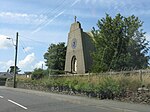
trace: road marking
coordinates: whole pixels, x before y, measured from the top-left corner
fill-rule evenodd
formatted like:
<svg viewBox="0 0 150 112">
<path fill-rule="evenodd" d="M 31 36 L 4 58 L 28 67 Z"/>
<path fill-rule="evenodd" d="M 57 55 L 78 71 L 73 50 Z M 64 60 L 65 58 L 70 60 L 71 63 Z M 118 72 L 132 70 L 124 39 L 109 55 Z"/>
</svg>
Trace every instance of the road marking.
<svg viewBox="0 0 150 112">
<path fill-rule="evenodd" d="M 140 112 L 138 111 L 126 109 L 124 108 L 125 109 L 121 108 L 113 107 L 108 107 L 110 108 L 118 110 L 125 112 Z"/>
<path fill-rule="evenodd" d="M 0 98 L 5 98 L 2 96 L 0 96 Z"/>
<path fill-rule="evenodd" d="M 27 110 L 27 107 L 24 106 L 18 103 L 16 103 L 16 102 L 9 99 L 8 100 L 8 101 L 26 110 Z"/>
<path fill-rule="evenodd" d="M 125 108 L 111 107 L 101 106 L 103 105 L 99 106 L 101 105 L 87 105 L 90 106 L 98 108 L 105 110 L 110 110 L 108 111 L 112 110 L 112 109 L 117 111 L 118 112 L 138 112 L 140 111 L 130 110 Z"/>
</svg>

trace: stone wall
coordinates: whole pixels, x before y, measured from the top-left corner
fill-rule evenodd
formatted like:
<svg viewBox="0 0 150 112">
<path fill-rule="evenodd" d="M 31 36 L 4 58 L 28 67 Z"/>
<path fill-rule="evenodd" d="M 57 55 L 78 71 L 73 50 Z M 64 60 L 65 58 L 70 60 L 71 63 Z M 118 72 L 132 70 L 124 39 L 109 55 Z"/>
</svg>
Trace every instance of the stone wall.
<svg viewBox="0 0 150 112">
<path fill-rule="evenodd" d="M 34 90 L 49 92 L 51 92 L 63 94 L 73 95 L 82 96 L 86 96 L 100 99 L 104 99 L 103 98 L 101 94 L 95 94 L 95 93 L 91 91 L 92 92 L 80 91 L 72 90 L 71 88 L 60 86 L 54 86 L 52 87 L 48 86 L 50 87 L 43 85 L 35 84 L 27 83 L 23 83 L 19 82 L 18 84 L 17 82 L 17 88 L 27 89 Z M 121 96 L 118 96 L 111 100 L 117 100 L 125 102 L 132 102 L 137 103 L 146 104 L 150 105 L 150 91 L 140 91 L 134 92 L 130 91 L 126 91 L 124 95 L 120 97 Z M 11 81 L 7 81 L 6 86 L 9 87 L 13 87 L 13 82 Z"/>
<path fill-rule="evenodd" d="M 0 77 L 0 86 L 5 86 L 6 80 L 7 78 L 4 77 Z"/>
</svg>

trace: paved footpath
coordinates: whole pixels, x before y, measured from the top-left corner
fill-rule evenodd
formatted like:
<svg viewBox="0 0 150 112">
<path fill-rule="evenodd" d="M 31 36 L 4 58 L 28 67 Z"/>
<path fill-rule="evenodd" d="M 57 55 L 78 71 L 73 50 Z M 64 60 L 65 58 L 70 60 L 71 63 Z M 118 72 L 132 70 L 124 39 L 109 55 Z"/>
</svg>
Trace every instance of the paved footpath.
<svg viewBox="0 0 150 112">
<path fill-rule="evenodd" d="M 90 99 L 90 98 L 74 96 L 57 94 L 51 93 L 42 92 L 23 89 L 3 87 L 0 87 L 0 112 L 150 112 L 150 105 L 146 105 L 134 104 L 120 102 L 114 101 L 102 100 Z"/>
</svg>

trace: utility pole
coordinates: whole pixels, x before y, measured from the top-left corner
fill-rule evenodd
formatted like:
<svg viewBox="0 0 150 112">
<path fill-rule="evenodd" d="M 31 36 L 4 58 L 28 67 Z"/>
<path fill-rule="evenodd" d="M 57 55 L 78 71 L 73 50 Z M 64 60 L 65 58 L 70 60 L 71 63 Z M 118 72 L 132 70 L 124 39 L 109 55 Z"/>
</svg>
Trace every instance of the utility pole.
<svg viewBox="0 0 150 112">
<path fill-rule="evenodd" d="M 14 73 L 14 83 L 13 87 L 16 88 L 16 75 L 17 71 L 16 73 L 17 69 L 17 59 L 18 47 L 18 31 L 16 34 L 16 39 L 15 52 L 15 60 Z"/>
<path fill-rule="evenodd" d="M 43 63 L 42 65 L 42 71 L 43 69 Z"/>
</svg>

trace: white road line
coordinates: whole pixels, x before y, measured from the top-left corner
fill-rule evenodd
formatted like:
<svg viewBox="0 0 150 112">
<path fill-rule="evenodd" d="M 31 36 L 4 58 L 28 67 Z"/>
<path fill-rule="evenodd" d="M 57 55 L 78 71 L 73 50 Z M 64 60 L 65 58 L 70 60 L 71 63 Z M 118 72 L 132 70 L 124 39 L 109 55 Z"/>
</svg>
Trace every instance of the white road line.
<svg viewBox="0 0 150 112">
<path fill-rule="evenodd" d="M 2 96 L 0 96 L 0 98 L 5 98 Z"/>
<path fill-rule="evenodd" d="M 110 107 L 110 108 L 118 110 L 125 112 L 140 112 L 138 111 L 132 110 L 119 108 L 115 107 Z"/>
<path fill-rule="evenodd" d="M 9 99 L 8 100 L 8 101 L 26 110 L 27 110 L 27 107 L 24 106 L 18 103 L 16 103 L 16 102 Z"/>
</svg>

